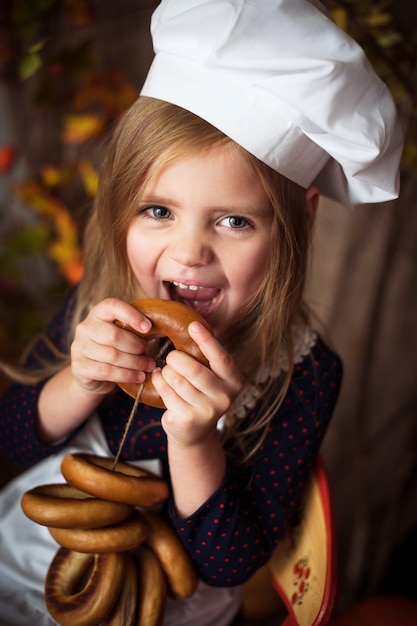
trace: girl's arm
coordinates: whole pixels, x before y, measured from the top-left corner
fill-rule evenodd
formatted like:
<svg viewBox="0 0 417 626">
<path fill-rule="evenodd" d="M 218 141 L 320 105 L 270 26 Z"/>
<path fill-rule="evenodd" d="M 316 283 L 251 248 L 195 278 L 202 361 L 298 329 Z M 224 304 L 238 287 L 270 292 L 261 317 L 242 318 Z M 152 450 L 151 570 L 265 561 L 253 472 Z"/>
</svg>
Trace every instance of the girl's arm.
<svg viewBox="0 0 417 626">
<path fill-rule="evenodd" d="M 154 365 L 154 360 L 142 355 L 146 347 L 146 342 L 134 334 L 116 326 L 112 321 L 118 319 L 138 330 L 149 329 L 150 322 L 135 308 L 118 300 L 110 299 L 104 301 L 92 309 L 86 319 L 77 327 L 76 336 L 71 348 L 71 364 L 49 378 L 32 385 L 13 383 L 0 400 L 0 451 L 12 461 L 23 466 L 31 464 L 54 452 L 57 448 L 51 445 L 71 435 L 89 416 L 117 382 L 141 382 L 144 376 L 143 371 L 149 371 Z M 68 339 L 67 333 L 74 310 L 76 295 L 75 290 L 70 295 L 61 312 L 53 319 L 44 336 L 35 345 L 27 359 L 26 366 L 30 371 L 45 368 L 45 363 L 57 364 L 58 353 L 66 354 Z"/>
<path fill-rule="evenodd" d="M 37 406 L 36 433 L 40 441 L 47 444 L 52 444 L 76 430 L 94 411 L 100 403 L 103 397 L 100 391 L 91 391 L 81 387 L 73 376 L 71 366 L 67 366 L 47 381 L 40 392 Z M 107 394 L 112 389 L 106 384 L 103 388 L 103 394 Z"/>
<path fill-rule="evenodd" d="M 262 447 L 248 465 L 233 469 L 229 466 L 218 488 L 200 508 L 184 518 L 179 515 L 174 502 L 170 510 L 170 516 L 186 548 L 190 553 L 196 565 L 199 576 L 207 583 L 218 586 L 231 586 L 243 583 L 262 565 L 268 560 L 274 547 L 283 535 L 286 524 L 297 504 L 302 489 L 316 457 L 337 400 L 341 377 L 341 365 L 339 360 L 320 340 L 311 354 L 295 367 L 290 387 L 282 404 L 271 424 Z M 250 413 L 242 424 L 242 428 L 249 424 L 255 415 Z"/>
<path fill-rule="evenodd" d="M 190 515 L 202 505 L 218 488 L 224 477 L 226 469 L 226 458 L 217 428 L 217 422 L 229 407 L 241 389 L 241 379 L 235 363 L 208 329 L 196 321 L 189 325 L 188 331 L 210 363 L 210 369 L 183 352 L 174 351 L 168 354 L 165 367 L 161 370 L 154 371 L 152 379 L 156 389 L 162 397 L 167 408 L 162 418 L 162 425 L 168 439 L 168 461 L 175 508 L 178 516 L 183 517 Z"/>
<path fill-rule="evenodd" d="M 150 327 L 150 323 L 138 310 L 126 303 L 110 297 L 92 308 L 85 319 L 77 326 L 70 352 L 71 356 L 71 364 L 49 379 L 40 393 L 37 410 L 37 434 L 44 443 L 52 443 L 68 435 L 80 426 L 94 411 L 106 395 L 113 391 L 116 383 L 142 383 L 145 379 L 145 371 L 151 371 L 155 364 L 154 360 L 146 356 L 147 342 L 133 333 L 113 324 L 116 319 L 140 331 L 146 332 Z"/>
</svg>

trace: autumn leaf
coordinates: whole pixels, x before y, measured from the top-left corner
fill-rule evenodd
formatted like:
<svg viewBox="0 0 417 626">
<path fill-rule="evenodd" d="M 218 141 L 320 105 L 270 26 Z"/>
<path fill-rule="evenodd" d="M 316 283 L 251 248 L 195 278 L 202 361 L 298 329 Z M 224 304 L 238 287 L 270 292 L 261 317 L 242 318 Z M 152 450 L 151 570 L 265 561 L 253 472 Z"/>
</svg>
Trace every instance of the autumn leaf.
<svg viewBox="0 0 417 626">
<path fill-rule="evenodd" d="M 93 106 L 113 117 L 117 117 L 122 113 L 135 101 L 138 96 L 138 89 L 130 83 L 118 72 L 112 72 L 106 75 L 89 75 L 76 93 L 74 99 L 74 106 L 76 110 L 81 111 L 85 110 Z"/>
<path fill-rule="evenodd" d="M 48 188 L 52 189 L 61 185 L 68 181 L 72 173 L 72 168 L 68 166 L 60 168 L 57 168 L 51 165 L 46 165 L 41 169 L 40 173 L 43 184 Z"/>
<path fill-rule="evenodd" d="M 94 2 L 90 0 L 65 0 L 65 9 L 71 21 L 75 26 L 82 27 L 88 27 L 94 22 L 96 15 Z"/>
<path fill-rule="evenodd" d="M 98 183 L 98 175 L 91 162 L 86 160 L 81 160 L 78 165 L 80 174 L 81 176 L 86 193 L 91 197 L 95 197 L 97 193 Z"/>
<path fill-rule="evenodd" d="M 80 255 L 74 255 L 73 257 L 64 262 L 61 266 L 61 272 L 67 281 L 71 285 L 76 285 L 81 279 L 83 271 L 83 265 Z"/>
<path fill-rule="evenodd" d="M 35 181 L 30 180 L 22 183 L 18 183 L 15 187 L 16 193 L 21 200 L 35 210 L 39 215 L 52 218 L 57 214 L 67 209 L 55 198 L 47 193 L 40 184 Z"/>
<path fill-rule="evenodd" d="M 45 242 L 45 252 L 56 264 L 60 272 L 70 284 L 75 284 L 80 278 L 82 270 L 81 250 L 78 241 L 77 227 L 71 214 L 67 207 L 51 195 L 36 181 L 29 181 L 16 185 L 16 192 L 21 200 L 33 208 L 50 226 L 49 242 Z"/>
<path fill-rule="evenodd" d="M 0 146 L 0 173 L 5 173 L 9 172 L 12 168 L 15 162 L 16 154 L 16 150 L 13 145 L 9 144 L 4 145 Z"/>
<path fill-rule="evenodd" d="M 331 13 L 334 21 L 337 25 L 340 28 L 345 31 L 347 31 L 348 21 L 347 14 L 344 8 L 340 7 L 335 7 L 337 8 L 332 9 Z"/>
<path fill-rule="evenodd" d="M 67 115 L 64 119 L 64 126 L 61 135 L 61 139 L 66 143 L 81 143 L 98 136 L 103 129 L 105 124 L 105 118 L 103 115 L 95 114 L 83 114 L 79 115 Z"/>
<path fill-rule="evenodd" d="M 48 249 L 48 254 L 52 260 L 56 263 L 61 273 L 66 279 L 69 284 L 74 285 L 80 280 L 82 274 L 83 268 L 82 260 L 80 251 L 76 244 L 76 241 L 69 236 L 54 241 Z"/>
<path fill-rule="evenodd" d="M 42 64 L 42 59 L 40 53 L 44 46 L 44 42 L 40 41 L 33 45 L 22 58 L 19 63 L 19 75 L 22 80 L 26 80 L 36 73 Z"/>
</svg>

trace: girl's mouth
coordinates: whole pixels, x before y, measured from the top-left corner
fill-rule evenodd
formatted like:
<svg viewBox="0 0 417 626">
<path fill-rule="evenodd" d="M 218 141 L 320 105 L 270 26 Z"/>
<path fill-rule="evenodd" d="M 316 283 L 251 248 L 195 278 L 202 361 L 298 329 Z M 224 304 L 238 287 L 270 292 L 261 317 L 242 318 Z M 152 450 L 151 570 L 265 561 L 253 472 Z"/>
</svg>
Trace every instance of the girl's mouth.
<svg viewBox="0 0 417 626">
<path fill-rule="evenodd" d="M 174 300 L 180 302 L 189 306 L 195 310 L 204 317 L 207 317 L 212 312 L 216 305 L 220 292 L 220 290 L 216 288 L 198 285 L 190 283 L 188 284 L 176 281 L 169 281 L 169 289 L 170 297 Z"/>
</svg>

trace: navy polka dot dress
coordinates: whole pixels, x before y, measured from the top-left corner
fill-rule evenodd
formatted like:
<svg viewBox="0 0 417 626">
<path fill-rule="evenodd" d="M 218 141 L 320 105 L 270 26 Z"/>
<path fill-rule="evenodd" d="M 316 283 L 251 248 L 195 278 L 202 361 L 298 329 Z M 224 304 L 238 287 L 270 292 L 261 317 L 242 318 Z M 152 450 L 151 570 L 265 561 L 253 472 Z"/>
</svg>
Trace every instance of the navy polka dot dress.
<svg viewBox="0 0 417 626">
<path fill-rule="evenodd" d="M 187 519 L 177 519 L 171 501 L 166 504 L 166 511 L 194 562 L 201 579 L 213 586 L 231 586 L 243 583 L 267 560 L 274 546 L 282 536 L 286 521 L 292 513 L 324 436 L 339 393 L 342 370 L 339 358 L 318 338 L 309 355 L 295 365 L 290 385 L 284 401 L 271 422 L 262 445 L 246 467 L 229 465 L 222 483 L 207 501 Z M 55 446 L 45 445 L 37 439 L 35 428 L 38 398 L 44 382 L 29 386 L 13 383 L 0 401 L 0 452 L 12 462 L 27 467 L 62 448 L 70 441 L 71 437 Z M 166 435 L 160 425 L 162 410 L 144 405 L 139 405 L 121 454 L 122 460 L 160 459 L 166 476 L 169 481 Z M 116 455 L 134 401 L 118 389 L 99 406 L 98 413 L 110 450 Z M 67 326 L 72 314 L 75 297 L 74 292 L 69 298 L 63 310 L 53 321 L 47 331 L 48 336 L 59 349 L 66 351 Z M 50 347 L 40 339 L 28 359 L 28 366 L 35 368 L 41 358 L 51 358 Z M 242 421 L 243 428 L 253 419 L 257 406 Z"/>
</svg>

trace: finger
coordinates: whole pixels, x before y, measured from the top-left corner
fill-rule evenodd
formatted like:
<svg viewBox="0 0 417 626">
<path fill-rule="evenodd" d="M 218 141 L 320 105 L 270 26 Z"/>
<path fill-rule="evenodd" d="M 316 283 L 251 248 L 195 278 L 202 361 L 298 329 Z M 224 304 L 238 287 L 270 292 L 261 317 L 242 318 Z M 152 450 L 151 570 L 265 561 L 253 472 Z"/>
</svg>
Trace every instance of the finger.
<svg viewBox="0 0 417 626">
<path fill-rule="evenodd" d="M 112 323 L 104 322 L 98 318 L 86 320 L 79 325 L 76 330 L 75 341 L 81 345 L 75 345 L 82 352 L 93 350 L 97 353 L 97 360 L 119 363 L 119 359 L 124 355 L 129 356 L 133 358 L 138 355 L 145 355 L 148 349 L 148 341 L 131 332 L 120 328 Z M 148 368 L 152 369 L 155 365 L 154 361 L 149 360 Z M 133 364 L 127 367 L 136 366 Z"/>
<path fill-rule="evenodd" d="M 198 406 L 199 410 L 202 414 L 206 414 L 205 406 L 207 402 L 207 396 L 195 384 L 195 379 L 188 375 L 183 374 L 166 364 L 160 374 L 160 383 L 161 391 L 170 408 L 173 409 L 175 404 L 176 410 L 180 410 L 179 401 L 189 405 Z M 180 409 L 184 412 L 184 406 Z M 188 373 L 186 367 L 184 372 Z"/>
<path fill-rule="evenodd" d="M 202 352 L 209 362 L 211 370 L 220 378 L 226 381 L 234 381 L 240 385 L 240 373 L 232 357 L 227 353 L 223 347 L 211 333 L 208 329 L 198 322 L 193 322 L 188 326 L 188 331 L 191 337 L 197 344 Z"/>
<path fill-rule="evenodd" d="M 183 353 L 171 353 L 171 361 L 175 360 L 175 368 L 171 367 L 167 367 L 162 370 L 162 375 L 168 384 L 190 405 L 196 408 L 199 414 L 210 420 L 214 418 L 218 419 L 230 406 L 236 395 L 235 387 L 229 384 L 229 381 L 224 381 L 210 370 Z"/>
<path fill-rule="evenodd" d="M 84 352 L 77 355 L 73 350 L 73 360 L 78 359 L 111 365 L 115 367 L 130 370 L 138 370 L 150 372 L 154 369 L 156 363 L 154 359 L 145 355 L 126 352 L 113 345 L 104 345 L 91 340 L 84 347 Z"/>
<path fill-rule="evenodd" d="M 150 320 L 144 316 L 142 312 L 130 304 L 116 298 L 107 298 L 99 303 L 95 308 L 95 315 L 104 322 L 112 323 L 117 320 L 123 329 L 128 326 L 130 327 L 139 333 L 146 333 L 150 331 L 152 324 Z"/>
<path fill-rule="evenodd" d="M 117 383 L 130 383 L 135 384 L 144 382 L 146 375 L 142 369 L 129 369 L 115 366 L 111 364 L 89 359 L 82 362 L 73 362 L 72 367 L 74 378 L 84 382 L 84 384 L 89 381 L 97 381 Z"/>
<path fill-rule="evenodd" d="M 161 368 L 156 368 L 152 373 L 152 382 L 158 394 L 164 402 L 165 407 L 170 410 L 183 416 L 189 407 L 185 407 L 185 400 L 179 396 L 175 388 L 170 385 L 162 374 Z M 167 366 L 162 369 L 166 370 Z"/>
<path fill-rule="evenodd" d="M 148 347 L 147 340 L 138 336 L 135 331 L 131 332 L 134 326 L 143 330 L 148 329 L 152 323 L 146 318 L 133 306 L 114 298 L 108 298 L 92 308 L 88 315 L 77 327 L 74 342 L 74 350 L 78 353 L 83 354 L 98 346 L 106 346 L 109 353 L 107 357 L 105 353 L 97 356 L 97 360 L 108 362 L 114 359 L 117 364 L 120 358 L 117 353 L 112 352 L 113 348 L 123 353 L 133 355 L 146 354 Z M 128 321 L 119 323 L 122 327 L 129 326 L 130 331 L 115 325 L 116 316 Z M 156 364 L 150 359 L 143 368 L 147 371 L 151 370 Z M 138 367 L 134 364 L 127 363 L 124 367 Z M 92 349 L 89 341 L 94 341 Z"/>
</svg>

